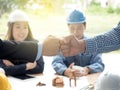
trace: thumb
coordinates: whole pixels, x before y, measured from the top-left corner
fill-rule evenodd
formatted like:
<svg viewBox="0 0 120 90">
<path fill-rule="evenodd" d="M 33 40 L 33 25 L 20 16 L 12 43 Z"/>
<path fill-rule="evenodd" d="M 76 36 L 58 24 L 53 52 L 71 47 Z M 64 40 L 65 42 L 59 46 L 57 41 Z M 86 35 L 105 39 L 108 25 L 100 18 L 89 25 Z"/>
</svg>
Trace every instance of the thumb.
<svg viewBox="0 0 120 90">
<path fill-rule="evenodd" d="M 68 35 L 70 36 L 63 37 L 60 41 L 61 44 L 68 44 L 72 39 L 73 37 L 74 39 L 74 35 Z"/>
<path fill-rule="evenodd" d="M 70 64 L 69 67 L 70 68 L 72 68 L 73 67 L 75 63 L 74 62 Z"/>
</svg>

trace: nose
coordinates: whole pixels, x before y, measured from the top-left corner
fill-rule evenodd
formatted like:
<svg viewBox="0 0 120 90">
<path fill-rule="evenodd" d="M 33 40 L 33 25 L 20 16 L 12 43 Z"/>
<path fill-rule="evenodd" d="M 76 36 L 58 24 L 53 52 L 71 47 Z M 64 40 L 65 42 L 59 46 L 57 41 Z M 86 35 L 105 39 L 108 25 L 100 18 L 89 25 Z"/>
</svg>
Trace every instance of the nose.
<svg viewBox="0 0 120 90">
<path fill-rule="evenodd" d="M 78 30 L 76 29 L 75 28 L 73 33 L 76 34 L 74 35 L 78 34 Z"/>
<path fill-rule="evenodd" d="M 20 32 L 23 33 L 25 32 L 25 30 L 21 28 Z"/>
</svg>

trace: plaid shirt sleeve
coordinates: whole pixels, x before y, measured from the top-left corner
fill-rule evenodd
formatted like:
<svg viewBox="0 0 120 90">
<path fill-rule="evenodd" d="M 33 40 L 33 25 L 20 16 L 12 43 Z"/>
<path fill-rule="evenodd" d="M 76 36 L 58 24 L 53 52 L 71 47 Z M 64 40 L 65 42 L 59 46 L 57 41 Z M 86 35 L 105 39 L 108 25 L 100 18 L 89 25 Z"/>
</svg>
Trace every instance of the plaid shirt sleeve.
<svg viewBox="0 0 120 90">
<path fill-rule="evenodd" d="M 115 50 L 120 49 L 120 21 L 118 25 L 118 26 L 114 28 L 108 32 L 104 34 L 96 36 L 96 37 L 90 39 L 86 39 L 85 41 L 86 45 L 86 49 L 85 53 L 100 53 L 109 52 Z"/>
</svg>

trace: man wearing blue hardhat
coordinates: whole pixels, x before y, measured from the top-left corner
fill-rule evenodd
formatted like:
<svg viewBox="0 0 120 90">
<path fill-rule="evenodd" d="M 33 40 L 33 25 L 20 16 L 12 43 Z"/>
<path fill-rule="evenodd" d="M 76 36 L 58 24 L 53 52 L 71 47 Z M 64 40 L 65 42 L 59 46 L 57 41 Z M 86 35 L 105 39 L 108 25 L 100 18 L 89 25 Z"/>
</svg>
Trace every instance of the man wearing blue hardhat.
<svg viewBox="0 0 120 90">
<path fill-rule="evenodd" d="M 93 73 L 102 72 L 104 69 L 104 64 L 102 63 L 101 54 L 90 54 L 80 53 L 77 55 L 69 57 L 65 57 L 60 53 L 59 55 L 55 56 L 53 61 L 52 64 L 53 67 L 57 74 L 64 75 L 70 77 L 74 70 L 75 74 L 75 76 L 78 77 L 84 76 L 88 74 Z M 73 34 L 78 40 L 81 39 L 85 39 L 88 38 L 84 36 L 84 32 L 86 29 L 86 18 L 83 13 L 83 12 L 80 11 L 75 9 L 75 10 L 72 11 L 67 18 L 67 23 L 70 34 Z"/>
<path fill-rule="evenodd" d="M 85 23 L 86 22 L 86 18 L 83 13 L 78 10 L 76 10 L 76 9 L 72 11 L 69 15 L 67 19 L 67 23 L 70 24 L 81 23 Z"/>
</svg>

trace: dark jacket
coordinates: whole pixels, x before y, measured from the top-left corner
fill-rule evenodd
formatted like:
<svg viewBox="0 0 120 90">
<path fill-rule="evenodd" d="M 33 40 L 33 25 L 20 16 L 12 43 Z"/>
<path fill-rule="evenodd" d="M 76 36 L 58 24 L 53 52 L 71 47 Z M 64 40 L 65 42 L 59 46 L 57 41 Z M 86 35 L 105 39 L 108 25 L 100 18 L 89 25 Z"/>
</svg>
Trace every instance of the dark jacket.
<svg viewBox="0 0 120 90">
<path fill-rule="evenodd" d="M 4 64 L 2 58 L 0 61 L 0 67 L 2 67 L 5 71 L 6 75 L 15 75 L 28 74 L 32 74 L 43 73 L 44 67 L 44 63 L 42 55 L 39 60 L 35 61 L 37 62 L 37 66 L 33 69 L 29 70 L 26 70 L 26 63 L 30 61 L 28 60 L 32 60 L 30 58 L 31 56 L 29 56 L 33 53 L 32 52 L 36 52 L 33 50 L 31 52 L 30 50 L 31 54 L 27 57 L 30 57 L 27 59 L 25 60 L 24 58 L 23 61 L 21 57 L 21 60 L 18 60 L 19 58 L 15 60 L 16 59 L 11 59 L 10 57 L 11 60 L 10 61 L 15 65 L 13 66 L 7 66 Z M 26 46 L 24 46 L 24 44 L 23 42 L 23 47 L 20 48 L 24 50 L 23 51 L 21 50 L 22 51 L 21 56 L 22 58 L 22 54 L 24 57 L 24 53 L 30 53 L 28 52 L 26 52 L 26 50 L 27 46 L 26 48 L 27 44 L 25 44 Z M 12 43 L 14 46 L 14 43 L 17 48 L 18 46 L 16 45 L 22 45 L 20 43 L 12 42 L 8 42 L 8 43 Z M 35 43 L 38 41 L 35 40 L 33 41 L 27 41 L 29 42 L 36 46 Z M 16 50 L 18 49 L 14 49 L 12 50 Z M 19 51 L 14 52 L 16 53 Z M 32 59 L 34 60 L 33 57 Z M 7 43 L 7 41 L 5 42 Z M 20 54 L 19 52 L 18 54 Z M 32 54 L 34 55 L 34 53 Z"/>
<path fill-rule="evenodd" d="M 22 42 L 8 41 L 4 41 L 6 40 L 2 41 L 0 38 L 0 57 L 1 59 L 16 60 L 16 59 L 30 61 L 30 62 L 34 62 L 36 58 L 38 50 L 38 46 L 37 43 L 33 42 L 27 41 L 20 43 Z"/>
</svg>

